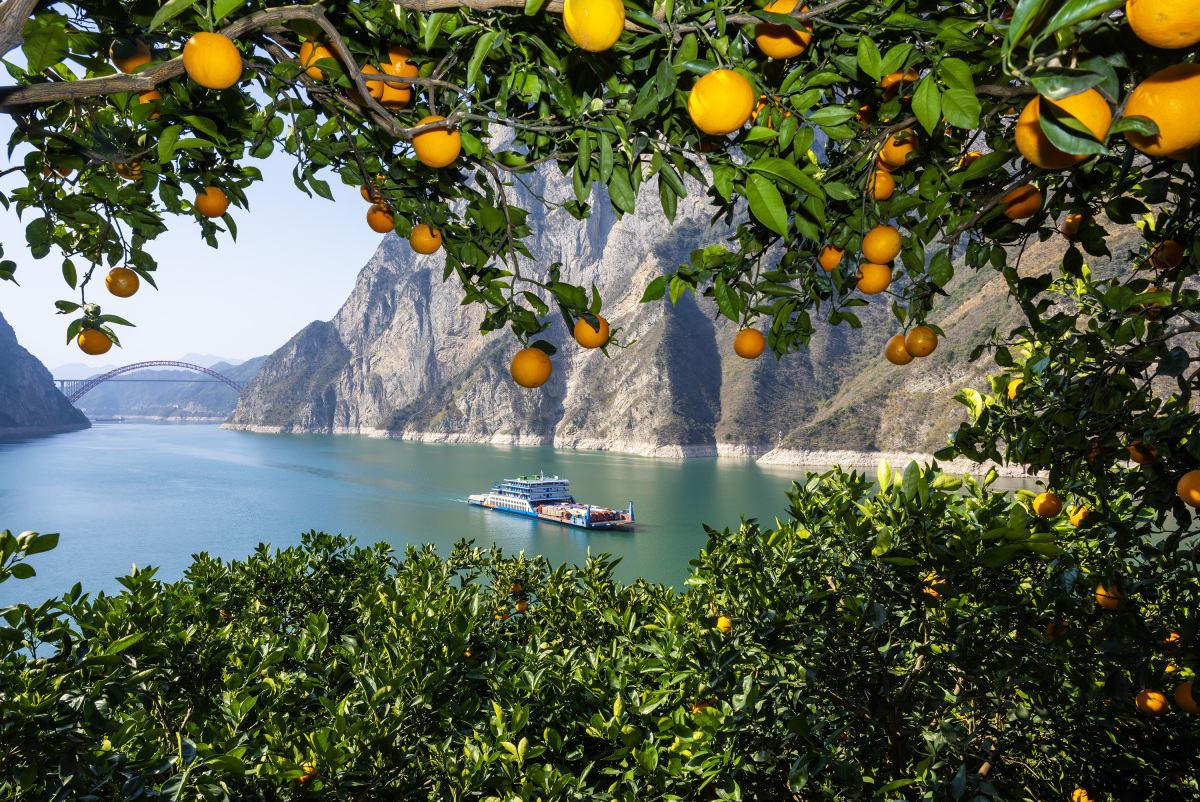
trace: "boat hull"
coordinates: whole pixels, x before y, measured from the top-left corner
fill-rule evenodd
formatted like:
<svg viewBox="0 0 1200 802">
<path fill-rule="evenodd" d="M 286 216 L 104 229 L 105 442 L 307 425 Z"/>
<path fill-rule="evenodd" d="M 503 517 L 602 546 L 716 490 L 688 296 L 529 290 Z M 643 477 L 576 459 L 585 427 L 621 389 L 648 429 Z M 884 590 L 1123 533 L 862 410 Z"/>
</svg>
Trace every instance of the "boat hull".
<svg viewBox="0 0 1200 802">
<path fill-rule="evenodd" d="M 533 520 L 542 521 L 585 530 L 608 530 L 624 528 L 633 524 L 632 520 L 627 517 L 615 520 L 587 522 L 583 520 L 563 518 L 547 515 L 541 513 L 507 509 L 491 505 L 471 498 L 468 503 L 473 506 L 478 506 L 484 509 Z"/>
</svg>

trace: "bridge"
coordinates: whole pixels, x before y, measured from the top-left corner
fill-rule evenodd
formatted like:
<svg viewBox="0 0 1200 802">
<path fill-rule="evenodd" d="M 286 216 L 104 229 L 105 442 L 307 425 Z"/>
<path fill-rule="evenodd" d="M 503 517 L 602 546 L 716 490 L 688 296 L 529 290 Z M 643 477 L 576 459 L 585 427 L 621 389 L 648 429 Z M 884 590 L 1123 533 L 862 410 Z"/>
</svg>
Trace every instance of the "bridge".
<svg viewBox="0 0 1200 802">
<path fill-rule="evenodd" d="M 199 382 L 223 382 L 240 393 L 244 387 L 243 383 L 236 381 L 208 368 L 184 362 L 174 361 L 147 361 L 118 368 L 96 377 L 82 380 L 72 380 L 56 379 L 59 388 L 73 405 L 85 394 L 106 381 L 194 383 Z M 182 379 L 118 379 L 117 377 L 127 373 L 153 367 L 171 367 L 188 369 L 212 377 L 207 379 L 186 380 Z"/>
</svg>

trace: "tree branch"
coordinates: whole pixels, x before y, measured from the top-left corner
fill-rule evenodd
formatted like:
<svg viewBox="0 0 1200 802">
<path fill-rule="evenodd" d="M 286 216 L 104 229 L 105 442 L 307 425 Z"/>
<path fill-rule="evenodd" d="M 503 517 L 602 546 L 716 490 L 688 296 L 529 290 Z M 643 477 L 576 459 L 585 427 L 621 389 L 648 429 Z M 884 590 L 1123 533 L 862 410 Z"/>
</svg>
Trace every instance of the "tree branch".
<svg viewBox="0 0 1200 802">
<path fill-rule="evenodd" d="M 0 7 L 0 57 L 23 43 L 23 30 L 25 23 L 38 4 L 39 0 L 6 0 Z"/>
</svg>

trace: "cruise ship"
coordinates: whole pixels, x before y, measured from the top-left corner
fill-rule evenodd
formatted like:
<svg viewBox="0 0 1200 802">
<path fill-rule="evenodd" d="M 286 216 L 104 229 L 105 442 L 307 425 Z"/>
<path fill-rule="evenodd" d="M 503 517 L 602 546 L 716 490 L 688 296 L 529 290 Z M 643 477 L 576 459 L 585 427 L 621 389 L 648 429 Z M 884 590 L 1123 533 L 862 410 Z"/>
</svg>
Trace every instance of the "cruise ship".
<svg viewBox="0 0 1200 802">
<path fill-rule="evenodd" d="M 624 511 L 577 503 L 570 494 L 568 481 L 557 476 L 539 476 L 521 476 L 496 482 L 489 493 L 469 496 L 467 503 L 498 511 L 586 529 L 611 529 L 629 526 L 634 522 L 633 503 Z"/>
</svg>

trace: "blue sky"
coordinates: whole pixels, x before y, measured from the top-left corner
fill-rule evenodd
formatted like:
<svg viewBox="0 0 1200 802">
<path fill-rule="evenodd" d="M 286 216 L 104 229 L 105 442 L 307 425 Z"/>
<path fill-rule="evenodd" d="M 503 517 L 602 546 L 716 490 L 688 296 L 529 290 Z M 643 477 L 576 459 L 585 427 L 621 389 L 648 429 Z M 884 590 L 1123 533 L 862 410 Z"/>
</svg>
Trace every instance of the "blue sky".
<svg viewBox="0 0 1200 802">
<path fill-rule="evenodd" d="M 53 304 L 57 299 L 79 300 L 61 276 L 61 255 L 53 252 L 43 260 L 33 260 L 25 244 L 24 228 L 34 217 L 32 209 L 19 221 L 15 211 L 0 209 L 0 238 L 5 258 L 17 261 L 19 286 L 0 281 L 0 312 L 14 328 L 21 344 L 51 368 L 64 363 L 126 364 L 155 359 L 178 359 L 189 351 L 245 359 L 273 351 L 311 321 L 331 318 L 349 294 L 359 271 L 383 239 L 366 226 L 367 207 L 356 188 L 343 185 L 335 174 L 326 175 L 337 202 L 306 196 L 295 187 L 291 175 L 294 159 L 280 150 L 266 160 L 247 160 L 261 169 L 265 180 L 247 189 L 250 210 L 230 207 L 239 232 L 236 244 L 227 234 L 220 235 L 218 251 L 209 248 L 199 236 L 199 226 L 189 217 L 168 218 L 169 231 L 148 246 L 158 262 L 158 291 L 145 284 L 131 299 L 114 298 L 102 287 L 87 298 L 136 324 L 137 328 L 116 327 L 124 347 L 92 358 L 64 340 L 68 317 L 56 314 Z M 0 191 L 23 185 L 24 175 L 16 173 L 0 178 Z M 21 162 L 26 148 L 3 160 L 2 170 Z M 0 137 L 7 141 L 13 125 L 0 118 Z"/>
</svg>

